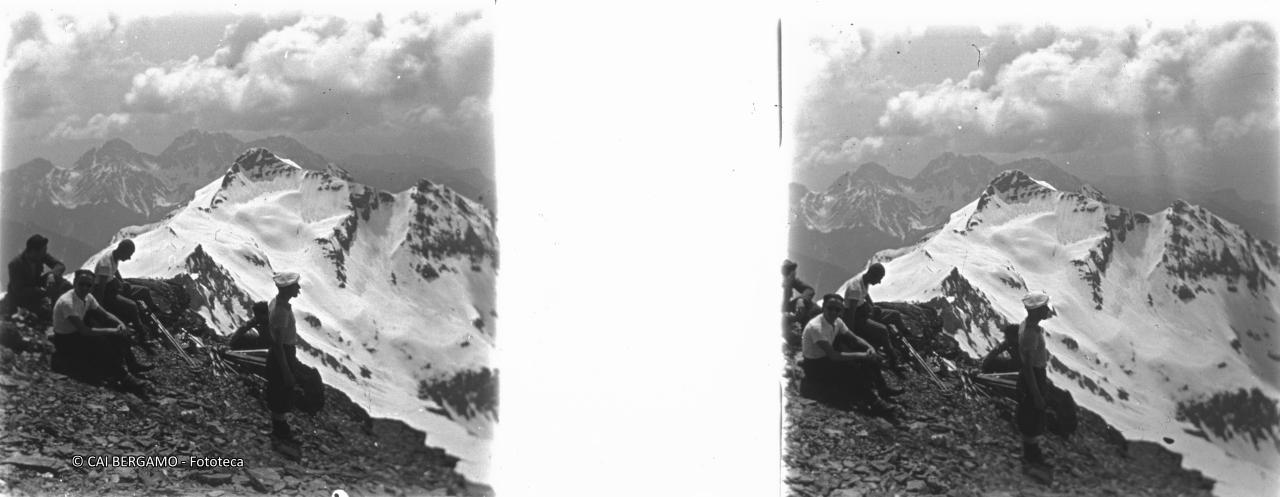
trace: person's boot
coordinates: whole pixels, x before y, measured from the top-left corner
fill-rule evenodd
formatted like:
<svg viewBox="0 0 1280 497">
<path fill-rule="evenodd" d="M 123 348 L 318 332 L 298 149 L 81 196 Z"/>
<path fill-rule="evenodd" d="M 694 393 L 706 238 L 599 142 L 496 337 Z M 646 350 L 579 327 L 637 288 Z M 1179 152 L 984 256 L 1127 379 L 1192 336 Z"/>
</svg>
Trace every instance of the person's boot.
<svg viewBox="0 0 1280 497">
<path fill-rule="evenodd" d="M 1034 443 L 1023 443 L 1023 472 L 1035 480 L 1043 484 L 1050 485 L 1053 481 L 1053 468 L 1047 461 L 1038 444 Z"/>
<path fill-rule="evenodd" d="M 158 353 L 158 348 L 154 340 L 146 335 L 144 331 L 138 331 L 132 338 L 132 345 L 136 345 L 146 353 L 148 357 L 153 357 Z"/>
<path fill-rule="evenodd" d="M 150 397 L 146 384 L 133 375 L 125 374 L 118 381 L 120 389 L 128 393 L 132 393 L 144 401 L 149 401 Z"/>
<path fill-rule="evenodd" d="M 272 422 L 273 427 L 271 441 L 272 449 L 280 453 L 288 459 L 295 461 L 300 461 L 301 457 L 301 449 L 300 445 L 294 437 L 291 428 L 285 420 L 281 419 L 273 419 Z"/>
<path fill-rule="evenodd" d="M 124 352 L 126 367 L 127 371 L 132 374 L 143 373 L 154 369 L 155 366 L 139 362 L 136 356 L 133 352 L 131 347 Z"/>
<path fill-rule="evenodd" d="M 885 398 L 894 397 L 905 393 L 905 390 L 898 388 L 893 388 L 889 386 L 882 373 L 878 372 L 872 374 L 875 382 L 876 392 L 881 396 Z"/>
</svg>

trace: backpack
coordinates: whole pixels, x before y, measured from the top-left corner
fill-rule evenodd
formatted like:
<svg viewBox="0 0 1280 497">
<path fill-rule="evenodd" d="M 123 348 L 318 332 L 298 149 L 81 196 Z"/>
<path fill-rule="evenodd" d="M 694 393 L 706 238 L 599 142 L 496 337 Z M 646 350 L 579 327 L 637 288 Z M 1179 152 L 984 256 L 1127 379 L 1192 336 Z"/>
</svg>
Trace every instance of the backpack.
<svg viewBox="0 0 1280 497">
<path fill-rule="evenodd" d="M 1045 397 L 1046 407 L 1046 430 L 1060 437 L 1067 438 L 1075 432 L 1078 426 L 1077 406 L 1069 391 L 1051 385 Z"/>
<path fill-rule="evenodd" d="M 294 371 L 296 386 L 294 392 L 294 407 L 303 413 L 314 414 L 322 410 L 325 401 L 324 394 L 324 385 L 320 375 L 315 368 L 301 364 Z"/>
</svg>

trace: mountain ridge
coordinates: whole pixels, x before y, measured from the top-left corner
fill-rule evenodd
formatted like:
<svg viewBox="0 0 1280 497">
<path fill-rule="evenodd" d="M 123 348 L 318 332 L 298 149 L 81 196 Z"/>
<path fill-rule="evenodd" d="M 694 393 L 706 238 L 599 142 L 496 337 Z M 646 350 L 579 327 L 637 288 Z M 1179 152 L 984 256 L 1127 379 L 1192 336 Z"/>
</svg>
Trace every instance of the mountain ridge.
<svg viewBox="0 0 1280 497">
<path fill-rule="evenodd" d="M 496 413 L 496 371 L 487 361 L 494 344 L 494 288 L 498 248 L 491 212 L 446 187 L 425 180 L 402 192 L 392 193 L 355 183 L 327 171 L 307 170 L 262 148 L 244 152 L 226 173 L 198 190 L 192 201 L 159 222 L 123 229 L 116 237 L 133 239 L 138 251 L 119 266 L 122 273 L 137 277 L 169 278 L 188 273 L 194 278 L 198 313 L 219 333 L 229 333 L 249 315 L 249 303 L 273 297 L 272 272 L 286 270 L 301 273 L 304 291 L 294 302 L 301 340 L 299 359 L 319 369 L 326 383 L 365 403 L 372 416 L 398 419 L 426 433 L 428 445 L 441 447 L 460 459 L 458 471 L 476 482 L 486 479 L 487 443 Z"/>
<path fill-rule="evenodd" d="M 952 214 L 944 228 L 915 245 L 881 252 L 874 257 L 887 267 L 884 282 L 873 290 L 877 300 L 928 303 L 940 307 L 946 330 L 970 357 L 980 357 L 1000 342 L 1000 326 L 1022 320 L 1020 297 L 1029 290 L 1049 291 L 1059 316 L 1045 322 L 1052 380 L 1071 391 L 1080 405 L 1097 413 L 1132 439 L 1162 441 L 1185 458 L 1183 463 L 1217 480 L 1216 495 L 1237 496 L 1274 492 L 1278 474 L 1268 472 L 1280 461 L 1280 438 L 1272 427 L 1280 425 L 1276 407 L 1280 392 L 1280 357 L 1275 323 L 1280 311 L 1280 259 L 1275 245 L 1206 210 L 1181 201 L 1150 215 L 1110 204 L 1086 192 L 1063 191 L 1017 170 L 995 177 L 981 195 Z"/>
<path fill-rule="evenodd" d="M 157 155 L 141 151 L 123 139 L 113 138 L 87 150 L 74 164 L 61 167 L 41 157 L 0 173 L 0 191 L 3 195 L 3 215 L 8 223 L 33 227 L 57 238 L 79 240 L 73 247 L 51 247 L 55 254 L 76 265 L 90 255 L 83 246 L 99 246 L 110 240 L 121 227 L 157 222 L 170 211 L 190 200 L 198 188 L 223 175 L 241 153 L 252 148 L 266 148 L 306 169 L 325 171 L 345 179 L 353 179 L 351 162 L 339 163 L 311 150 L 293 138 L 276 135 L 243 142 L 227 132 L 211 132 L 191 129 L 178 136 Z M 462 182 L 461 192 L 490 193 L 484 204 L 493 207 L 492 184 L 479 181 L 467 182 L 467 174 L 461 172 L 441 180 Z M 0 257 L 7 258 L 18 254 L 28 233 L 6 234 L 0 249 Z M 420 170 L 418 175 L 383 189 L 398 191 L 410 187 L 430 171 Z M 477 182 L 482 186 L 469 186 Z"/>
<path fill-rule="evenodd" d="M 791 257 L 818 260 L 830 265 L 854 271 L 879 250 L 911 244 L 944 224 L 952 211 L 973 199 L 987 187 L 991 178 L 1014 165 L 1022 166 L 1030 173 L 1061 179 L 1063 188 L 1096 190 L 1045 159 L 1025 159 L 1001 165 L 979 155 L 961 155 L 947 152 L 932 160 L 912 178 L 898 176 L 876 162 L 866 163 L 840 176 L 824 191 L 815 192 L 798 183 L 790 184 L 790 205 Z M 820 282 L 820 288 L 827 289 L 839 283 L 822 274 L 810 272 L 801 266 L 800 275 Z"/>
</svg>

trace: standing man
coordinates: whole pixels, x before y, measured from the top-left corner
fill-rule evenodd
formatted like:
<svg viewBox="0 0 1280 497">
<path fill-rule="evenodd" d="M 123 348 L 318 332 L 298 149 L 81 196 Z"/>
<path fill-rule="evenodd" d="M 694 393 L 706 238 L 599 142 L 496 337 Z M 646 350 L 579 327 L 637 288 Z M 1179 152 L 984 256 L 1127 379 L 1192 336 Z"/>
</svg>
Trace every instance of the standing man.
<svg viewBox="0 0 1280 497">
<path fill-rule="evenodd" d="M 1028 314 L 1019 331 L 1018 345 L 1021 368 L 1018 384 L 1019 398 L 1016 413 L 1017 423 L 1022 436 L 1024 472 L 1036 479 L 1048 483 L 1052 481 L 1052 468 L 1047 462 L 1039 445 L 1039 439 L 1047 427 L 1046 399 L 1050 386 L 1047 378 L 1046 369 L 1049 359 L 1043 330 L 1039 323 L 1056 314 L 1049 305 L 1049 296 L 1042 292 L 1031 292 L 1021 300 Z"/>
<path fill-rule="evenodd" d="M 295 319 L 290 301 L 300 294 L 300 274 L 292 272 L 279 272 L 272 277 L 278 294 L 268 303 L 268 329 L 271 341 L 267 359 L 267 394 L 272 423 L 272 447 L 292 460 L 299 460 L 301 455 L 299 442 L 295 439 L 288 423 L 288 414 L 293 408 L 293 393 L 297 378 L 296 371 L 301 367 L 296 358 L 297 331 Z"/>
<path fill-rule="evenodd" d="M 85 379 L 92 383 L 117 382 L 121 388 L 145 397 L 145 386 L 129 373 L 142 373 L 153 367 L 139 363 L 132 351 L 125 324 L 101 307 L 90 291 L 93 286 L 93 274 L 88 271 L 77 271 L 73 290 L 62 295 L 53 306 L 53 341 L 55 348 L 51 367 L 54 371 Z M 110 327 L 94 327 L 102 324 L 110 324 Z"/>
<path fill-rule="evenodd" d="M 51 318 L 51 305 L 63 293 L 70 289 L 68 284 L 62 278 L 66 268 L 64 264 L 47 252 L 48 239 L 40 234 L 35 234 L 27 239 L 24 251 L 8 263 L 9 278 L 6 299 L 11 306 L 23 308 L 34 313 L 43 321 Z M 45 266 L 49 268 L 49 272 L 44 271 Z"/>
<path fill-rule="evenodd" d="M 839 317 L 843 309 L 841 298 L 835 294 L 824 295 L 822 314 L 813 318 L 805 327 L 802 336 L 802 353 L 804 358 L 800 364 L 805 374 L 802 390 L 810 390 L 815 387 L 824 390 L 834 390 L 841 400 L 866 400 L 874 413 L 892 417 L 892 409 L 881 397 L 890 397 L 903 393 L 898 389 L 893 389 L 888 386 L 880 370 L 881 358 L 872 347 L 863 340 L 850 332 Z M 837 342 L 849 345 L 857 351 L 838 351 L 835 347 Z"/>
</svg>

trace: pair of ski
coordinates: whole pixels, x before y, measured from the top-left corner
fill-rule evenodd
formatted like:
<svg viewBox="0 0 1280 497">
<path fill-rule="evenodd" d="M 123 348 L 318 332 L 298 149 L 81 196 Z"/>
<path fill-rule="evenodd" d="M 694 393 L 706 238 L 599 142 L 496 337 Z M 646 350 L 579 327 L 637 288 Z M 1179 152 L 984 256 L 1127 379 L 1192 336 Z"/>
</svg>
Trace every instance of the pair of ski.
<svg viewBox="0 0 1280 497">
<path fill-rule="evenodd" d="M 188 365 L 193 367 L 197 365 L 193 358 L 187 353 L 181 343 L 161 322 L 156 315 L 149 310 L 141 311 L 151 322 L 151 323 L 159 332 L 161 336 L 184 360 Z"/>
<path fill-rule="evenodd" d="M 916 363 L 928 376 L 935 385 L 942 391 L 947 391 L 948 387 L 943 383 L 930 366 L 916 350 L 906 338 L 903 334 L 903 330 L 898 330 L 896 326 L 892 326 L 893 336 L 896 337 L 900 344 L 906 348 L 912 358 Z"/>
</svg>

